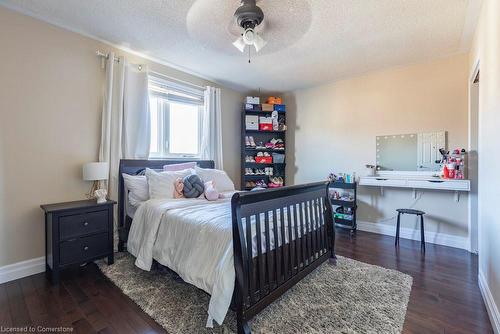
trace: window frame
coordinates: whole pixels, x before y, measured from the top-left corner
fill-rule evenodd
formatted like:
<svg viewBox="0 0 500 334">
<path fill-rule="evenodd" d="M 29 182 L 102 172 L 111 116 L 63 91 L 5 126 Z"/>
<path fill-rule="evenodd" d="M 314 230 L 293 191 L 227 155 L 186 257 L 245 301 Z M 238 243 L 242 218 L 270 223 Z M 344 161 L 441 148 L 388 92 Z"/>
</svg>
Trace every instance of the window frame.
<svg viewBox="0 0 500 334">
<path fill-rule="evenodd" d="M 165 80 L 157 76 L 149 75 L 149 98 L 150 104 L 156 98 L 157 110 L 158 125 L 157 132 L 158 136 L 157 141 L 158 152 L 150 152 L 150 158 L 155 159 L 167 159 L 171 158 L 178 159 L 189 159 L 200 160 L 202 155 L 203 118 L 204 116 L 204 102 L 203 91 L 198 88 L 194 88 Z M 171 135 L 170 131 L 170 109 L 172 103 L 179 104 L 184 104 L 198 107 L 198 154 L 184 153 L 174 153 L 170 152 Z M 158 90 L 151 90 L 152 84 Z M 165 92 L 157 91 L 164 88 Z"/>
</svg>

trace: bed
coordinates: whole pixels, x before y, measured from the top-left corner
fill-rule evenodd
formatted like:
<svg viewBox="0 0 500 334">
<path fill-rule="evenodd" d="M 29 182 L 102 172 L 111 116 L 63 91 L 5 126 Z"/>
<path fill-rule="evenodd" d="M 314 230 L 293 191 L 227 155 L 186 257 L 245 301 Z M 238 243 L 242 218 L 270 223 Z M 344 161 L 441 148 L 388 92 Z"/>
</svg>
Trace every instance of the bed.
<svg viewBox="0 0 500 334">
<path fill-rule="evenodd" d="M 226 198 L 215 202 L 209 202 L 203 199 L 149 200 L 134 211 L 127 210 L 127 196 L 122 173 L 136 175 L 146 168 L 161 169 L 164 165 L 186 162 L 186 160 L 120 160 L 118 213 L 119 219 L 119 251 L 127 250 L 136 257 L 136 266 L 150 271 L 153 260 L 175 271 L 186 281 L 211 294 L 207 326 L 214 320 L 221 324 L 229 306 L 236 312 L 238 333 L 251 333 L 248 321 L 318 266 L 328 260 L 335 264 L 334 242 L 335 238 L 330 205 L 328 198 L 328 182 L 321 182 L 262 191 L 248 192 L 234 192 L 226 194 Z M 196 161 L 200 168 L 214 168 L 214 161 Z"/>
</svg>

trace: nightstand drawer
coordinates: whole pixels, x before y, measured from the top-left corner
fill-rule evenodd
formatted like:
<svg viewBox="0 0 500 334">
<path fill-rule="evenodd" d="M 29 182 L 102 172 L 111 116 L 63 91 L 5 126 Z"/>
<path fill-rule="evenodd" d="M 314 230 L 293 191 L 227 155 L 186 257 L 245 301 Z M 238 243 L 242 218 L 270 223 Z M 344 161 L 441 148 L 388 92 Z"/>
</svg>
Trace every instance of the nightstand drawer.
<svg viewBox="0 0 500 334">
<path fill-rule="evenodd" d="M 108 233 L 103 233 L 95 235 L 79 238 L 61 242 L 60 247 L 60 264 L 62 265 L 80 262 L 102 255 L 104 255 L 109 252 Z"/>
<path fill-rule="evenodd" d="M 93 233 L 108 231 L 108 210 L 103 210 L 99 211 L 96 211 L 79 214 L 59 217 L 60 239 L 68 239 Z"/>
</svg>

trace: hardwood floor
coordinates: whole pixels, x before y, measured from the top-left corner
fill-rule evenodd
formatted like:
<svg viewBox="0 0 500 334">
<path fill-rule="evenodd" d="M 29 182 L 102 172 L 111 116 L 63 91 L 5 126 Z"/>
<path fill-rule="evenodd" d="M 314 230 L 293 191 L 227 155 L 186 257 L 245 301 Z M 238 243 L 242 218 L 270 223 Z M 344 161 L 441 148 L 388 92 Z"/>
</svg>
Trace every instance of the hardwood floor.
<svg viewBox="0 0 500 334">
<path fill-rule="evenodd" d="M 428 244 L 425 256 L 421 253 L 419 242 L 401 239 L 398 251 L 394 246 L 394 238 L 360 231 L 351 238 L 348 233 L 338 230 L 336 248 L 338 254 L 368 263 L 399 270 L 411 275 L 414 280 L 403 333 L 493 333 L 477 282 L 477 256 L 462 250 Z M 51 286 L 46 280 L 44 274 L 35 275 L 0 285 L 0 325 L 5 328 L 30 326 L 55 327 L 74 327 L 73 333 L 164 333 L 163 329 L 112 284 L 106 280 L 93 263 L 85 267 L 63 272 L 60 286 Z"/>
</svg>

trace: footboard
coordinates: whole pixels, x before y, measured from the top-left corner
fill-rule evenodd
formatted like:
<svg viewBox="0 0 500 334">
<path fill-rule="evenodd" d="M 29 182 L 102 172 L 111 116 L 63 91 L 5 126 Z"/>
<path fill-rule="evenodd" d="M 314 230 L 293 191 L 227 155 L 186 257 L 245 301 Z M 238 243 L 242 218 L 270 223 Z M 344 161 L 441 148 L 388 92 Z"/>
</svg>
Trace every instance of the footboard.
<svg viewBox="0 0 500 334">
<path fill-rule="evenodd" d="M 334 245 L 335 238 L 327 182 L 286 187 L 270 190 L 235 194 L 232 199 L 232 214 L 234 257 L 236 280 L 234 300 L 236 305 L 238 333 L 251 333 L 247 322 L 328 258 L 335 260 Z"/>
</svg>

